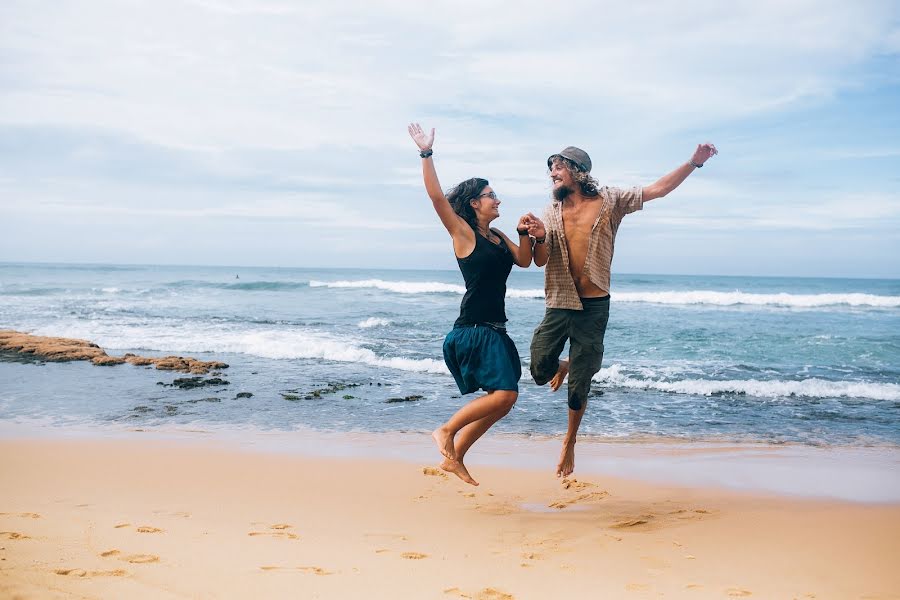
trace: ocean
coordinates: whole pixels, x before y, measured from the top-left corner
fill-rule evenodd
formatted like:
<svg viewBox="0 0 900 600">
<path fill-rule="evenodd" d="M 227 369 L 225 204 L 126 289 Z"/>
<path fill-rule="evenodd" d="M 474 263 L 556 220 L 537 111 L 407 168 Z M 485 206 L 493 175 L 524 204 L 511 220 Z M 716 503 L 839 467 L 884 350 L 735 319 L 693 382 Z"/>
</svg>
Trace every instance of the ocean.
<svg viewBox="0 0 900 600">
<path fill-rule="evenodd" d="M 186 355 L 230 364 L 219 376 L 229 383 L 186 390 L 170 385 L 180 374 L 127 365 L 100 368 L 85 362 L 41 363 L 0 355 L 0 423 L 94 428 L 289 431 L 313 429 L 329 432 L 426 432 L 435 428 L 472 396 L 461 398 L 442 360 L 441 343 L 457 315 L 464 287 L 457 271 L 37 264 L 0 263 L 0 329 L 92 340 L 111 354 Z M 669 439 L 688 442 L 755 442 L 820 446 L 900 446 L 900 280 L 882 280 L 613 274 L 610 318 L 602 371 L 595 376 L 581 433 L 614 441 Z M 544 313 L 543 272 L 533 268 L 511 273 L 507 298 L 508 330 L 522 357 L 523 374 L 517 406 L 492 431 L 528 436 L 553 436 L 566 431 L 566 394 L 535 386 L 528 372 L 530 336 Z"/>
</svg>

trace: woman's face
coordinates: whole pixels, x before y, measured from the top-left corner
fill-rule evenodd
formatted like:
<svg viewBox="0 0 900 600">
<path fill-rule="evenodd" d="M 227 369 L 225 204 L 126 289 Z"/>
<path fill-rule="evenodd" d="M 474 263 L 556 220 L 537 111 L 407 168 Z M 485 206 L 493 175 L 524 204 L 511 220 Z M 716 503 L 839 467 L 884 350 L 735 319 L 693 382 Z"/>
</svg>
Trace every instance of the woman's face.
<svg viewBox="0 0 900 600">
<path fill-rule="evenodd" d="M 480 221 L 485 219 L 491 221 L 499 217 L 499 206 L 501 202 L 490 186 L 486 186 L 480 193 L 471 203 Z"/>
</svg>

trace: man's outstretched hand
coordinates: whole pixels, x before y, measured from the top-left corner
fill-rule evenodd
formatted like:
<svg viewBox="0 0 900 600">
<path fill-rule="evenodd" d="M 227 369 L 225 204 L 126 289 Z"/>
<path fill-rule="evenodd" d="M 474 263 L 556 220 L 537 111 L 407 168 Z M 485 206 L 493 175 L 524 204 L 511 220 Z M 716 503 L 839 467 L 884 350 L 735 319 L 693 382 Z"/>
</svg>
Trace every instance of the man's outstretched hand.
<svg viewBox="0 0 900 600">
<path fill-rule="evenodd" d="M 698 144 L 698 145 L 691 159 L 692 162 L 697 164 L 702 165 L 714 155 L 718 154 L 718 151 L 713 143 L 709 143 Z"/>
</svg>

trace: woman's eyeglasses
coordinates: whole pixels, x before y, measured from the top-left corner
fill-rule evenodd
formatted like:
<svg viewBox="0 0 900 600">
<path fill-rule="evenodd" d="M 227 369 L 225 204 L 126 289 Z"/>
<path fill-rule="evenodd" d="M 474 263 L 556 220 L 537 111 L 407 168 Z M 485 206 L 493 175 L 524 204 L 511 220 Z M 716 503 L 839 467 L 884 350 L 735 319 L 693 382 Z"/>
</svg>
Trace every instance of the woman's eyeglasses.
<svg viewBox="0 0 900 600">
<path fill-rule="evenodd" d="M 498 197 L 495 192 L 492 191 L 490 192 L 480 194 L 477 198 L 479 199 L 483 197 L 487 197 L 493 200 L 497 200 L 499 198 Z"/>
</svg>

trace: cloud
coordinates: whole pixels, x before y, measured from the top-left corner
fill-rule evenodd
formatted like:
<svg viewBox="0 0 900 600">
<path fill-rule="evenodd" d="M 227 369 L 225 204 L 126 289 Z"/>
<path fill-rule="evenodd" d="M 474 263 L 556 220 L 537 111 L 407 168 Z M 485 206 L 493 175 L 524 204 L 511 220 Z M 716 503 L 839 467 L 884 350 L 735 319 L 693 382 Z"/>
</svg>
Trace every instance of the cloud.
<svg viewBox="0 0 900 600">
<path fill-rule="evenodd" d="M 546 155 L 570 143 L 590 149 L 599 179 L 614 185 L 646 185 L 687 159 L 693 143 L 713 136 L 723 151 L 716 164 L 647 214 L 647 226 L 732 228 L 746 226 L 818 231 L 827 225 L 856 228 L 895 218 L 896 182 L 885 167 L 839 180 L 834 164 L 842 159 L 895 158 L 897 124 L 878 101 L 867 112 L 841 105 L 847 97 L 897 85 L 896 70 L 882 68 L 898 51 L 900 5 L 889 1 L 842 2 L 837 0 L 615 3 L 574 0 L 560 7 L 529 1 L 510 6 L 502 1 L 409 3 L 397 0 L 333 3 L 244 0 L 162 0 L 150 3 L 6 2 L 0 6 L 0 181 L 4 195 L 68 215 L 116 215 L 116 219 L 282 219 L 312 223 L 347 241 L 374 230 L 407 232 L 406 244 L 427 243 L 437 224 L 422 191 L 418 159 L 404 128 L 409 119 L 439 128 L 435 158 L 444 188 L 473 175 L 487 176 L 504 199 L 503 225 L 509 227 L 518 211 L 539 210 L 547 202 Z M 841 138 L 819 144 L 809 136 L 797 147 L 798 127 L 816 128 L 808 113 L 828 109 L 858 115 Z M 822 187 L 835 187 L 835 198 L 853 193 L 882 199 L 845 219 L 846 207 L 837 201 L 819 202 Z M 883 136 L 869 148 L 847 140 L 868 130 Z M 307 238 L 312 245 L 326 234 L 318 230 Z M 34 214 L 17 202 L 15 215 Z M 790 209 L 806 209 L 803 221 Z"/>
</svg>

